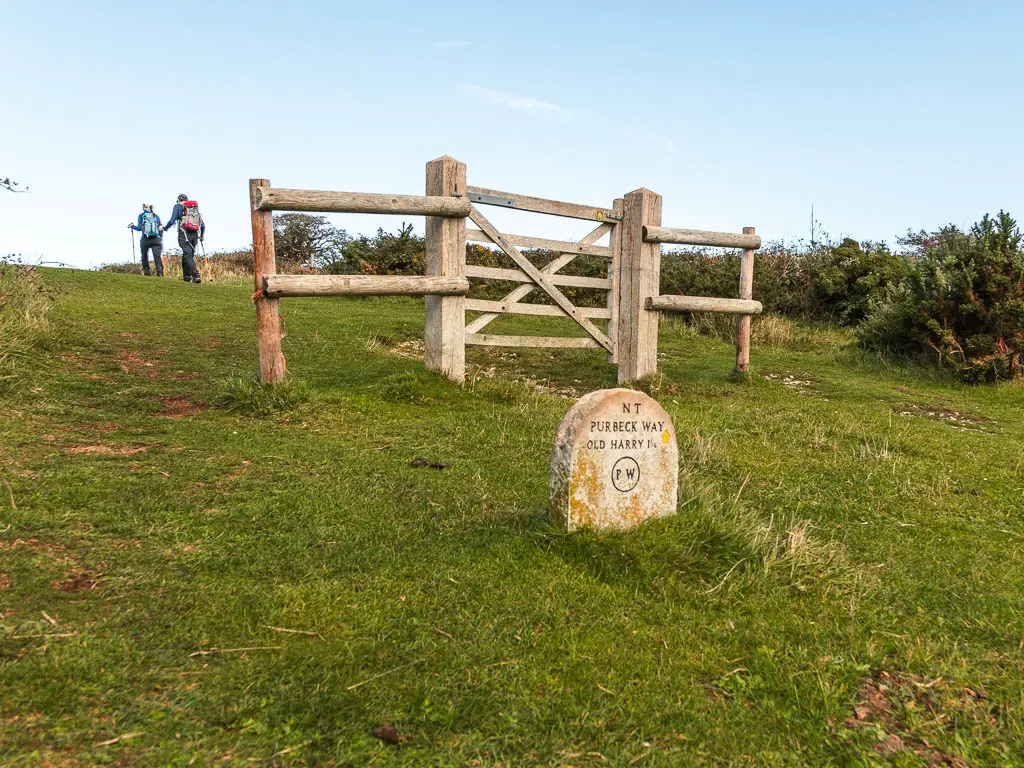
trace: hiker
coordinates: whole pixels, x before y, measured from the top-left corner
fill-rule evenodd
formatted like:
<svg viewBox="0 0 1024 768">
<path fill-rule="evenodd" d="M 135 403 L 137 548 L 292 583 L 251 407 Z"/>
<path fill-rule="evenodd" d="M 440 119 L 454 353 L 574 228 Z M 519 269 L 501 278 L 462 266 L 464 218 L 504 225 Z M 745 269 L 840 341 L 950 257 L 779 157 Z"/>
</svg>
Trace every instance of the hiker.
<svg viewBox="0 0 1024 768">
<path fill-rule="evenodd" d="M 128 225 L 129 229 L 141 232 L 140 245 L 142 269 L 145 276 L 151 276 L 149 261 L 149 253 L 151 250 L 157 277 L 163 277 L 163 269 L 162 252 L 163 248 L 162 235 L 163 230 L 159 216 L 153 212 L 152 204 L 142 203 L 142 212 L 138 217 L 137 223 Z"/>
<path fill-rule="evenodd" d="M 178 228 L 177 242 L 182 251 L 182 268 L 184 282 L 201 283 L 201 276 L 196 266 L 195 259 L 195 254 L 197 243 L 203 241 L 205 234 L 205 223 L 199 213 L 198 204 L 194 201 L 190 200 L 186 194 L 180 194 L 165 227 L 166 230 L 177 224 Z"/>
</svg>

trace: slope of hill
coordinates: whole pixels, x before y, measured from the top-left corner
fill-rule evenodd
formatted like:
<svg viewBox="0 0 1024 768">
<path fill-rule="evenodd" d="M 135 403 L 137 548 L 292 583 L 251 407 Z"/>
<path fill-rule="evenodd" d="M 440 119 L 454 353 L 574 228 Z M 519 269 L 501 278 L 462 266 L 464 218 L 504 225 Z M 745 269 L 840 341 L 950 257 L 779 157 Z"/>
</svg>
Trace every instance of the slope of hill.
<svg viewBox="0 0 1024 768">
<path fill-rule="evenodd" d="M 299 383 L 269 395 L 247 379 L 255 368 L 255 326 L 248 285 L 192 285 L 114 274 L 50 271 L 44 277 L 56 295 L 50 328 L 16 386 L 0 395 L 0 762 L 6 765 L 248 765 L 867 765 L 1024 765 L 1024 521 L 1021 514 L 1024 389 L 1011 385 L 971 390 L 920 371 L 886 367 L 849 347 L 834 333 L 803 330 L 786 346 L 755 346 L 751 381 L 729 382 L 732 346 L 666 323 L 656 395 L 675 419 L 681 450 L 680 514 L 626 535 L 566 534 L 549 526 L 545 512 L 550 444 L 571 395 L 614 384 L 614 371 L 597 352 L 472 349 L 470 382 L 461 389 L 421 370 L 422 304 L 408 299 L 284 301 L 287 363 Z M 529 332 L 544 326 L 532 318 L 507 327 Z"/>
</svg>

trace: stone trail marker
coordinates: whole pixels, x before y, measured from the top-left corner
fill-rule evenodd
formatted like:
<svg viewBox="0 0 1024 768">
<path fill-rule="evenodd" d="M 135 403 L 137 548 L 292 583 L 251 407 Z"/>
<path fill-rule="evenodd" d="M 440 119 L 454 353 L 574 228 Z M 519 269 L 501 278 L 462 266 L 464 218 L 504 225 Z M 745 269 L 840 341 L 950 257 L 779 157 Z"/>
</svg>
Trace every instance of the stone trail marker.
<svg viewBox="0 0 1024 768">
<path fill-rule="evenodd" d="M 558 429 L 552 454 L 550 484 L 552 506 L 563 525 L 571 531 L 582 527 L 628 529 L 654 518 L 676 513 L 678 486 L 678 450 L 675 431 L 669 416 L 655 400 L 641 392 L 628 389 L 607 389 L 587 394 L 576 402 L 563 419 Z"/>
</svg>

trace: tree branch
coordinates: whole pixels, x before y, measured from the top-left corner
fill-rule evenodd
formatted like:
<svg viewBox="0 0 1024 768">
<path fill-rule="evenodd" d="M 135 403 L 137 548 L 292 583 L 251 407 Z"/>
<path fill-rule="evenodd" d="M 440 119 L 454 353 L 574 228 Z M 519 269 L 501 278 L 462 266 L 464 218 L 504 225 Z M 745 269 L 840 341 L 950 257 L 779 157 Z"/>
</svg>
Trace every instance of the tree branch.
<svg viewBox="0 0 1024 768">
<path fill-rule="evenodd" d="M 0 177 L 0 188 L 1 188 L 13 193 L 24 193 L 29 191 L 29 187 L 20 188 L 20 184 L 7 177 Z"/>
</svg>

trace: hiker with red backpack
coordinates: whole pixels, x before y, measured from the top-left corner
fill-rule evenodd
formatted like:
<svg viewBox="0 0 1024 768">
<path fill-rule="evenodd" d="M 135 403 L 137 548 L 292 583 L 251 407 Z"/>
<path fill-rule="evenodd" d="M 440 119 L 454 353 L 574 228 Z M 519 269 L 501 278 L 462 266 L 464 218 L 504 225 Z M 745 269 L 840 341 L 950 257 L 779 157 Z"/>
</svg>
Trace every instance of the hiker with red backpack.
<svg viewBox="0 0 1024 768">
<path fill-rule="evenodd" d="M 178 244 L 182 251 L 182 269 L 184 282 L 201 283 L 201 276 L 195 262 L 196 245 L 204 240 L 205 232 L 205 224 L 199 212 L 198 203 L 189 199 L 187 195 L 180 194 L 164 229 L 168 229 L 176 224 L 178 225 Z"/>
<path fill-rule="evenodd" d="M 159 216 L 153 212 L 153 204 L 143 203 L 143 211 L 139 214 L 137 223 L 128 225 L 129 229 L 141 232 L 140 245 L 142 269 L 145 276 L 151 276 L 149 261 L 149 253 L 151 250 L 157 277 L 163 277 L 163 269 L 162 252 L 163 248 L 162 235 L 163 229 Z"/>
</svg>

